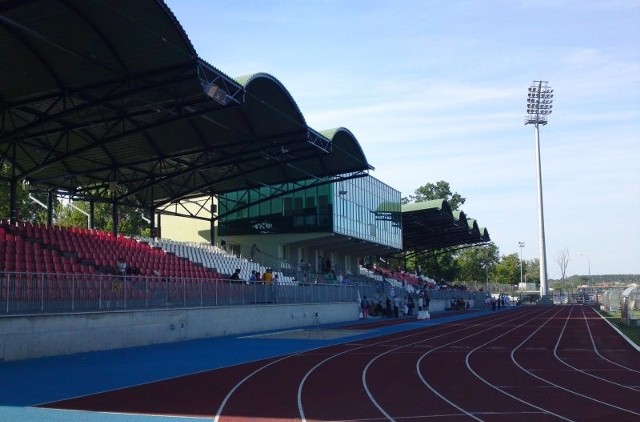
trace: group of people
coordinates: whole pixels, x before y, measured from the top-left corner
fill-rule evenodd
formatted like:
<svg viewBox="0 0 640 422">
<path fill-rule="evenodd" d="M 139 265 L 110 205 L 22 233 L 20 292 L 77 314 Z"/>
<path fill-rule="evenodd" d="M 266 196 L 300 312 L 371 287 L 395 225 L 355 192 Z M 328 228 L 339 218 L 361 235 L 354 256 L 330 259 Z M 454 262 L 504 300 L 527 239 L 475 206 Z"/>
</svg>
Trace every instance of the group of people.
<svg viewBox="0 0 640 422">
<path fill-rule="evenodd" d="M 384 305 L 379 301 L 372 303 L 368 300 L 366 296 L 362 297 L 360 304 L 360 318 L 365 319 L 370 315 L 378 315 L 390 318 L 398 318 L 404 315 L 409 316 L 413 316 L 417 305 L 417 311 L 424 311 L 428 310 L 430 301 L 428 295 L 418 295 L 417 302 L 412 295 L 407 295 L 404 299 L 396 295 L 386 298 Z"/>
<path fill-rule="evenodd" d="M 469 302 L 464 300 L 461 296 L 457 298 L 452 298 L 450 302 L 450 309 L 453 310 L 464 310 L 469 308 Z"/>
<path fill-rule="evenodd" d="M 336 283 L 350 285 L 352 284 L 348 277 L 348 276 L 337 273 L 332 267 L 331 261 L 329 257 L 319 257 L 320 264 L 317 269 L 303 258 L 300 262 L 300 267 L 297 273 L 297 280 L 305 285 L 310 283 L 317 284 L 334 284 Z"/>
<path fill-rule="evenodd" d="M 268 283 L 276 283 L 280 280 L 277 274 L 273 275 L 273 270 L 270 268 L 266 268 L 265 272 L 262 274 L 256 270 L 252 270 L 252 273 L 248 281 L 251 283 L 259 282 Z M 230 279 L 236 282 L 244 282 L 240 275 L 241 271 L 240 269 L 236 269 L 234 273 L 231 275 Z"/>
<path fill-rule="evenodd" d="M 97 268 L 97 272 L 101 274 L 105 274 L 116 275 L 123 279 L 127 275 L 138 275 L 139 273 L 138 269 L 127 265 L 126 261 L 123 257 L 119 257 L 116 262 L 116 266 L 112 266 L 104 265 Z"/>
<path fill-rule="evenodd" d="M 488 296 L 485 300 L 485 305 L 487 309 L 491 309 L 493 311 L 500 308 L 505 307 L 511 306 L 510 297 L 504 294 L 501 294 L 496 298 L 492 296 Z"/>
</svg>

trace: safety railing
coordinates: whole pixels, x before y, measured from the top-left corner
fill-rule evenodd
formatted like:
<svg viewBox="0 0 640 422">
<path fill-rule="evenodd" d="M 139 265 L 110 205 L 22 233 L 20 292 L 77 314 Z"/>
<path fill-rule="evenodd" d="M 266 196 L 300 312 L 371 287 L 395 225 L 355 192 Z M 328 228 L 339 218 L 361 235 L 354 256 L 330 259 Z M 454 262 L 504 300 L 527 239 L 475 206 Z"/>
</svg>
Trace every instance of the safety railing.
<svg viewBox="0 0 640 422">
<path fill-rule="evenodd" d="M 336 302 L 357 302 L 359 294 L 373 294 L 372 286 L 352 286 L 329 284 L 284 285 L 258 282 L 249 283 L 230 280 L 155 277 L 131 275 L 61 274 L 43 273 L 5 273 L 0 273 L 0 314 L 26 314 L 171 308 L 247 305 L 252 304 L 282 304 Z"/>
</svg>

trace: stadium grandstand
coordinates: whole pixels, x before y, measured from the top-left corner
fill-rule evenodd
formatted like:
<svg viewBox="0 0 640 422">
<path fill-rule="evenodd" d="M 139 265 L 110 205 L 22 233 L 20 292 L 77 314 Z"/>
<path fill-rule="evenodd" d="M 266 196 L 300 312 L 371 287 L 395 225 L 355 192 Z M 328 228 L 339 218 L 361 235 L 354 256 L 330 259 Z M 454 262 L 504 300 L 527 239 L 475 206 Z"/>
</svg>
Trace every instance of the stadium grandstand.
<svg viewBox="0 0 640 422">
<path fill-rule="evenodd" d="M 97 313 L 163 310 L 168 327 L 184 326 L 187 316 L 176 317 L 175 309 L 197 311 L 244 306 L 279 313 L 272 323 L 283 325 L 282 315 L 292 315 L 288 324 L 304 324 L 287 305 L 341 304 L 343 311 L 333 312 L 334 318 L 351 318 L 358 296 L 407 295 L 434 283 L 423 275 L 385 268 L 383 258 L 399 253 L 489 243 L 488 231 L 443 200 L 401 205 L 401 193 L 375 178 L 358 139 L 346 128 L 315 130 L 309 126 L 290 93 L 274 76 L 262 73 L 232 78 L 199 57 L 177 19 L 161 0 L 69 1 L 47 8 L 43 2 L 0 1 L 0 40 L 8 54 L 10 65 L 0 67 L 1 81 L 0 165 L 10 168 L 1 182 L 8 186 L 9 213 L 0 222 L 0 316 L 26 315 L 52 318 L 63 313 L 80 317 Z M 70 228 L 57 227 L 53 205 L 55 198 L 89 203 L 88 227 Z M 36 194 L 46 196 L 46 224 L 22 220 L 19 213 L 16 194 L 20 183 Z M 150 215 L 150 238 L 124 236 L 118 229 L 120 207 L 132 207 Z M 83 350 L 195 338 L 231 332 L 227 326 L 216 331 L 204 328 L 181 334 L 129 339 L 99 346 L 93 343 Z M 112 208 L 113 232 L 93 228 L 95 203 L 109 203 Z M 62 348 L 23 352 L 1 349 L 0 359 L 72 352 Z M 264 330 L 253 313 L 253 323 L 236 330 Z M 433 298 L 447 304 L 447 294 L 433 291 Z M 467 297 L 482 308 L 484 298 Z M 299 315 L 313 314 L 307 306 Z"/>
</svg>

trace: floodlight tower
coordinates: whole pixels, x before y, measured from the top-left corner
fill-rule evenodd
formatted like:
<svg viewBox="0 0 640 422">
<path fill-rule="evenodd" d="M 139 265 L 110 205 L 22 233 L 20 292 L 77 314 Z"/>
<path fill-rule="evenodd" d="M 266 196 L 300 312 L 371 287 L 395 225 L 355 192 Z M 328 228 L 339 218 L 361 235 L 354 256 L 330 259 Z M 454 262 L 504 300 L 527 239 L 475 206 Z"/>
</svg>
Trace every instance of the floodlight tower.
<svg viewBox="0 0 640 422">
<path fill-rule="evenodd" d="M 529 124 L 533 124 L 535 128 L 535 140 L 537 175 L 538 220 L 540 264 L 540 296 L 544 297 L 548 295 L 546 255 L 544 221 L 542 183 L 540 149 L 539 130 L 539 125 L 547 125 L 547 116 L 552 113 L 553 89 L 548 85 L 548 81 L 534 81 L 528 90 L 527 113 L 525 120 L 525 125 Z"/>
<path fill-rule="evenodd" d="M 578 252 L 578 255 L 586 257 L 588 262 L 588 275 L 587 286 L 590 288 L 591 269 L 590 260 L 588 255 L 581 253 L 583 252 Z"/>
</svg>

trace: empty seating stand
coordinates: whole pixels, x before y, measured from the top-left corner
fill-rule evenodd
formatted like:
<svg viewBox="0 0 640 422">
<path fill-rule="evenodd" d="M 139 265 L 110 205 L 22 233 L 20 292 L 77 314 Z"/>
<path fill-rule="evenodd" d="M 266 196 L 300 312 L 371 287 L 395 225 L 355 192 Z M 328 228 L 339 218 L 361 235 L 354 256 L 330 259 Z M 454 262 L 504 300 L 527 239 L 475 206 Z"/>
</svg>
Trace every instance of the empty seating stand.
<svg viewBox="0 0 640 422">
<path fill-rule="evenodd" d="M 154 239 L 144 238 L 143 241 L 147 242 L 155 247 L 161 248 L 167 252 L 200 264 L 209 269 L 214 269 L 228 277 L 236 271 L 236 269 L 240 269 L 240 278 L 245 281 L 249 280 L 253 271 L 263 274 L 266 270 L 268 266 L 230 254 L 214 245 L 190 242 L 182 242 L 169 239 Z M 292 277 L 285 276 L 280 272 L 275 271 L 273 276 L 278 275 L 280 284 L 289 285 L 297 284 Z"/>
<path fill-rule="evenodd" d="M 276 290 L 270 290 L 266 284 L 249 285 L 230 281 L 229 276 L 239 267 L 242 280 L 248 281 L 253 270 L 263 275 L 267 267 L 259 263 L 231 255 L 215 246 L 162 239 L 136 239 L 99 230 L 53 226 L 20 222 L 12 224 L 0 220 L 0 313 L 31 312 L 43 311 L 47 312 L 187 306 L 232 305 L 251 303 L 266 303 L 272 301 Z M 272 285 L 299 285 L 296 280 L 274 271 L 280 281 Z M 279 289 L 278 300 L 302 300 L 295 293 Z M 116 270 L 120 259 L 126 263 L 127 271 L 124 275 Z"/>
<path fill-rule="evenodd" d="M 55 308 L 57 302 L 80 304 L 86 300 L 89 307 L 101 307 L 117 300 L 121 303 L 128 300 L 149 301 L 152 288 L 161 287 L 165 293 L 159 296 L 156 290 L 153 295 L 160 305 L 180 295 L 182 305 L 192 296 L 202 297 L 212 284 L 222 279 L 222 275 L 199 264 L 122 235 L 115 236 L 108 232 L 78 228 L 67 228 L 20 222 L 12 224 L 4 220 L 0 222 L 0 300 L 4 308 L 37 306 L 42 310 L 49 306 Z M 127 268 L 126 280 L 117 273 L 118 260 L 124 260 Z"/>
<path fill-rule="evenodd" d="M 12 225 L 5 221 L 0 224 L 0 251 L 4 252 L 0 264 L 0 270 L 22 272 L 90 274 L 99 273 L 112 273 L 116 271 L 118 260 L 123 259 L 131 274 L 152 275 L 159 272 L 163 276 L 212 279 L 221 278 L 220 274 L 206 270 L 203 266 L 191 261 L 163 251 L 124 235 L 115 236 L 108 232 L 78 228 L 66 228 L 27 223 L 20 223 Z"/>
</svg>

